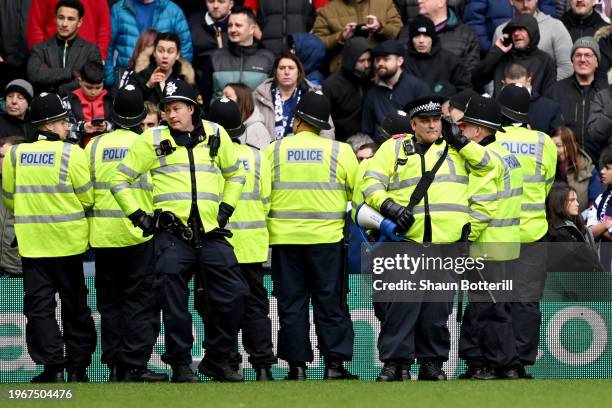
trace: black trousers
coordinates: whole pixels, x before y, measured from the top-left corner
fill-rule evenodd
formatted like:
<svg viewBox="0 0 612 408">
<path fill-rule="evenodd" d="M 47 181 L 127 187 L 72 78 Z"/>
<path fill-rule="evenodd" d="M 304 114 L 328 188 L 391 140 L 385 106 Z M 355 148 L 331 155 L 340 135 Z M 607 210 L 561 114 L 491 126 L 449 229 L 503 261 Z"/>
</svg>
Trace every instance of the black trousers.
<svg viewBox="0 0 612 408">
<path fill-rule="evenodd" d="M 111 248 L 96 248 L 95 254 L 97 306 L 101 319 L 102 362 L 110 366 L 120 365 L 138 367 L 146 366 L 157 338 L 159 322 L 159 311 L 156 307 L 156 297 L 153 289 L 154 277 L 154 249 L 153 240 L 127 247 Z"/>
<path fill-rule="evenodd" d="M 345 295 L 342 291 L 343 286 L 344 251 L 341 243 L 297 245 L 276 245 L 272 247 L 272 276 L 274 284 L 274 294 L 277 299 L 280 324 L 278 335 L 278 357 L 289 362 L 300 363 L 313 361 L 313 352 L 310 340 L 309 305 L 312 298 L 314 320 L 320 353 L 327 358 L 348 361 L 352 359 L 353 349 L 354 331 L 346 303 Z"/>
<path fill-rule="evenodd" d="M 26 339 L 29 353 L 34 363 L 57 367 L 64 367 L 68 370 L 87 368 L 91 362 L 91 358 L 96 346 L 96 332 L 90 309 L 87 304 L 88 291 L 84 281 L 82 254 L 71 256 L 51 258 L 22 258 L 24 293 L 24 313 L 27 319 L 26 330 Z M 63 336 L 55 318 L 56 300 L 54 300 L 57 292 L 61 301 L 61 316 L 63 328 Z M 64 358 L 64 345 L 66 349 Z"/>
<path fill-rule="evenodd" d="M 162 231 L 154 238 L 156 262 L 155 268 L 161 290 L 161 305 L 165 330 L 165 352 L 161 359 L 168 364 L 190 364 L 192 360 L 191 352 L 193 343 L 192 318 L 188 308 L 189 291 L 188 284 L 194 274 L 199 272 L 200 265 L 206 269 L 206 289 L 210 307 L 205 314 L 205 336 L 204 347 L 206 351 L 206 358 L 219 363 L 229 362 L 236 351 L 237 338 L 249 295 L 248 285 L 240 270 L 232 247 L 224 237 L 213 232 L 206 235 L 204 244 L 198 253 L 191 245 L 170 232 Z"/>
<path fill-rule="evenodd" d="M 277 360 L 273 352 L 272 333 L 272 328 L 271 321 L 269 317 L 269 301 L 267 291 L 263 283 L 264 271 L 261 263 L 250 263 L 248 264 L 240 264 L 240 268 L 249 286 L 250 292 L 242 325 L 242 335 L 243 345 L 246 351 L 249 355 L 249 362 L 254 367 L 269 367 L 277 362 Z"/>
<path fill-rule="evenodd" d="M 486 365 L 496 368 L 508 368 L 515 367 L 518 363 L 518 358 L 513 326 L 511 307 L 512 303 L 500 301 L 493 302 L 487 291 L 475 291 L 469 293 L 469 303 L 465 310 L 461 326 L 459 342 L 459 357 L 465 360 L 468 364 L 478 367 Z M 504 279 L 511 278 L 506 271 L 506 266 L 509 262 L 486 262 L 485 267 L 481 272 L 483 278 L 488 282 L 500 282 Z M 481 280 L 477 273 L 470 271 L 468 277 L 472 283 Z"/>
</svg>

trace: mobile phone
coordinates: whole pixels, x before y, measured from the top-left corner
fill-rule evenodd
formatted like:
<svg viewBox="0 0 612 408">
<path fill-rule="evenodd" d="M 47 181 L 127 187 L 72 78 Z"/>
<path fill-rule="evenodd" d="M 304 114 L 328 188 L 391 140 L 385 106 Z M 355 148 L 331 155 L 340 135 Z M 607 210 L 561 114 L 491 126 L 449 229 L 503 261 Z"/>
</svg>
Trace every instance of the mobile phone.
<svg viewBox="0 0 612 408">
<path fill-rule="evenodd" d="M 365 24 L 357 24 L 354 30 L 354 34 L 352 35 L 357 36 L 366 37 L 370 34 L 369 33 L 366 29 L 365 31 Z"/>
<path fill-rule="evenodd" d="M 511 45 L 512 43 L 512 39 L 510 34 L 508 37 L 504 37 L 503 41 L 502 42 L 505 47 L 507 47 Z"/>
<path fill-rule="evenodd" d="M 91 122 L 93 126 L 98 126 L 104 123 L 105 119 L 103 118 L 93 118 Z"/>
</svg>

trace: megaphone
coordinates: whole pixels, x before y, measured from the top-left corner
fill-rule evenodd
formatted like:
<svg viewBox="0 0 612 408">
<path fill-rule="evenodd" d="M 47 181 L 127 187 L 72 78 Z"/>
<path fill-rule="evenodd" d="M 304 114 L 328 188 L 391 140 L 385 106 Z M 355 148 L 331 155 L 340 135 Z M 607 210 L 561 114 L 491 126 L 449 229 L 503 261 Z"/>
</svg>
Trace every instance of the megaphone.
<svg viewBox="0 0 612 408">
<path fill-rule="evenodd" d="M 386 240 L 399 241 L 403 240 L 404 233 L 399 228 L 397 224 L 391 220 L 384 217 L 377 211 L 364 203 L 360 204 L 356 210 L 355 219 L 357 225 L 362 229 L 376 229 L 381 231 L 381 238 L 379 242 Z"/>
</svg>

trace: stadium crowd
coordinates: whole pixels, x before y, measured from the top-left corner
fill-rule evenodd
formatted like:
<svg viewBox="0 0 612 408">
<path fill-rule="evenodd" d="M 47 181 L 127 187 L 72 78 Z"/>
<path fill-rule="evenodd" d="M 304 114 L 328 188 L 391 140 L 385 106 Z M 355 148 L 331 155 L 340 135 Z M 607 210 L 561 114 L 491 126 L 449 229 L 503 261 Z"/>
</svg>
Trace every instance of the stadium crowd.
<svg viewBox="0 0 612 408">
<path fill-rule="evenodd" d="M 581 260 L 584 270 L 609 270 L 612 254 L 596 244 L 612 241 L 612 149 L 612 33 L 610 0 L 21 0 L 0 0 L 0 154 L 2 177 L 0 275 L 23 278 L 28 352 L 44 369 L 32 382 L 68 381 L 88 381 L 87 371 L 97 339 L 83 276 L 83 257 L 95 257 L 97 305 L 101 316 L 102 362 L 109 367 L 109 381 L 167 381 L 169 377 L 146 368 L 163 319 L 166 347 L 162 360 L 171 366 L 173 382 L 198 382 L 191 368 L 192 318 L 188 308 L 189 282 L 194 279 L 196 308 L 206 328 L 205 355 L 197 371 L 217 381 L 242 382 L 237 344 L 239 331 L 258 380 L 272 380 L 271 366 L 281 359 L 289 362 L 288 380 L 304 380 L 313 352 L 308 333 L 310 301 L 327 379 L 356 379 L 343 365 L 352 358 L 354 335 L 346 301 L 347 273 L 362 273 L 357 209 L 367 205 L 395 223 L 406 241 L 421 243 L 517 243 L 516 248 L 486 259 L 490 279 L 529 272 L 539 288 L 514 302 L 478 302 L 481 293 L 470 293 L 461 331 L 459 354 L 469 367 L 462 377 L 481 380 L 532 378 L 525 368 L 536 362 L 541 316 L 539 309 L 546 273 L 545 242 L 584 242 L 587 253 Z M 381 325 L 378 347 L 383 366 L 378 381 L 409 380 L 411 364 L 419 362 L 419 380 L 446 380 L 442 365 L 448 358 L 450 343 L 447 323 L 453 301 L 377 302 L 374 306 Z M 280 323 L 276 355 L 263 276 L 269 258 Z M 55 320 L 55 292 L 61 297 L 63 334 Z"/>
</svg>

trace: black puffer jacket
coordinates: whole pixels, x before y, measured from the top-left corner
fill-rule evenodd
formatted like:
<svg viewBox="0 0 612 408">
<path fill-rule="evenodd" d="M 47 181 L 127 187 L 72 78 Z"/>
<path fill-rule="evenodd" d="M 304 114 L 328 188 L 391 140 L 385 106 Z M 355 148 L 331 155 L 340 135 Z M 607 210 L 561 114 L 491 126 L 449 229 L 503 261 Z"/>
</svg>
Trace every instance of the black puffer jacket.
<svg viewBox="0 0 612 408">
<path fill-rule="evenodd" d="M 598 29 L 608 25 L 597 12 L 593 12 L 588 16 L 584 18 L 579 18 L 579 16 L 575 15 L 572 10 L 568 10 L 562 17 L 561 20 L 569 32 L 573 42 L 582 37 L 587 36 L 593 36 Z"/>
<path fill-rule="evenodd" d="M 512 49 L 506 53 L 496 46 L 493 46 L 487 55 L 480 63 L 476 71 L 472 72 L 474 86 L 479 89 L 492 80 L 494 81 L 494 94 L 497 95 L 501 89 L 504 76 L 504 70 L 507 65 L 514 63 L 518 63 L 527 68 L 527 70 L 533 74 L 532 89 L 541 94 L 554 85 L 556 77 L 556 64 L 550 55 L 542 51 L 537 48 L 540 38 L 539 28 L 536 19 L 529 15 L 518 15 L 511 20 L 506 27 L 525 28 L 528 32 L 530 40 L 529 46 L 524 49 Z"/>
<path fill-rule="evenodd" d="M 601 151 L 607 146 L 612 145 L 612 87 L 609 86 L 604 89 L 596 93 L 591 102 L 587 124 L 587 136 L 584 142 L 585 149 L 594 162 L 598 164 Z"/>
<path fill-rule="evenodd" d="M 587 126 L 589 115 L 590 105 L 596 93 L 608 87 L 604 79 L 598 78 L 587 88 L 580 86 L 577 81 L 575 75 L 572 76 L 563 80 L 557 82 L 549 91 L 548 96 L 558 102 L 561 107 L 563 120 L 563 124 L 573 130 L 580 145 L 584 146 L 586 140 L 590 140 L 587 130 Z"/>
<path fill-rule="evenodd" d="M 262 42 L 263 46 L 271 51 L 276 55 L 279 55 L 287 45 L 286 40 L 288 34 L 300 32 L 309 32 L 312 27 L 315 16 L 314 10 L 309 1 L 299 0 L 259 0 L 258 21 L 262 31 Z"/>
<path fill-rule="evenodd" d="M 596 31 L 594 38 L 598 41 L 599 49 L 600 47 L 601 58 L 599 62 L 597 73 L 599 77 L 607 80 L 607 74 L 612 68 L 612 25 L 608 25 L 610 26 L 603 27 Z"/>
<path fill-rule="evenodd" d="M 459 92 L 467 88 L 471 88 L 471 75 L 466 70 L 459 57 L 441 47 L 438 37 L 433 39 L 432 49 L 430 53 L 419 53 L 415 48 L 410 39 L 406 45 L 408 50 L 408 57 L 404 60 L 405 71 L 427 82 L 434 91 L 435 85 L 445 82 L 451 83 Z"/>
<path fill-rule="evenodd" d="M 404 24 L 406 24 L 417 16 L 419 9 L 418 4 L 418 0 L 393 0 L 396 6 Z M 464 0 L 448 0 L 448 6 L 453 7 L 457 12 L 462 19 L 464 7 Z"/>
<path fill-rule="evenodd" d="M 354 67 L 356 62 L 363 53 L 370 49 L 368 42 L 365 38 L 356 37 L 347 42 L 342 53 L 341 69 L 337 71 L 325 80 L 322 85 L 323 93 L 327 96 L 331 103 L 331 116 L 336 129 L 335 132 L 336 140 L 343 141 L 361 130 L 361 119 L 363 99 L 371 84 L 369 79 L 359 79 L 354 73 Z"/>
</svg>

